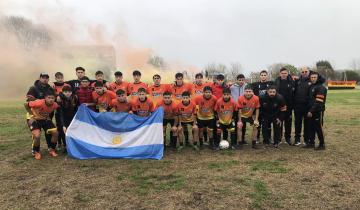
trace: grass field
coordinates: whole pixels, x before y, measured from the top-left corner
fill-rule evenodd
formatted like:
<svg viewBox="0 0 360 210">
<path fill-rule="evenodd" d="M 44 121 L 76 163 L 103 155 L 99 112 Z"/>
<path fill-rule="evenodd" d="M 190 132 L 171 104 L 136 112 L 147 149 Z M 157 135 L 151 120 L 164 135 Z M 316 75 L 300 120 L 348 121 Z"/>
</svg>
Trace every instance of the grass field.
<svg viewBox="0 0 360 210">
<path fill-rule="evenodd" d="M 223 151 L 215 152 L 208 150 L 196 152 L 188 148 L 180 153 L 168 151 L 162 161 L 150 160 L 75 160 L 63 155 L 52 159 L 43 151 L 43 160 L 34 161 L 30 153 L 31 138 L 24 119 L 25 110 L 20 102 L 0 102 L 0 209 L 360 209 L 360 90 L 335 90 L 329 91 L 325 119 L 326 151 L 317 151 L 281 144 L 278 150 L 272 148 L 253 150 L 249 146 L 239 151 Z M 43 139 L 42 144 L 44 149 L 46 144 Z"/>
</svg>

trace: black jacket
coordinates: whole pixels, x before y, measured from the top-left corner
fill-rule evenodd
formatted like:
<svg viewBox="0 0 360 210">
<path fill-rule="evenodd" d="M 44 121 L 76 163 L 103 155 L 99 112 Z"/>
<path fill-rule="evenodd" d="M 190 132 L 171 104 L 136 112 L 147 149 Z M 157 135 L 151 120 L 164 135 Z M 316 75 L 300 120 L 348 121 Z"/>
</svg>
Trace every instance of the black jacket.
<svg viewBox="0 0 360 210">
<path fill-rule="evenodd" d="M 285 117 L 287 109 L 286 103 L 284 97 L 277 93 L 274 97 L 271 98 L 267 93 L 261 97 L 260 98 L 260 112 L 261 112 L 264 119 L 271 120 L 278 118 L 282 121 Z"/>
<path fill-rule="evenodd" d="M 70 98 L 66 98 L 63 94 L 64 93 L 60 93 L 57 101 L 59 105 L 59 107 L 57 110 L 58 114 L 59 112 L 60 122 L 62 126 L 68 126 L 72 120 L 76 113 L 78 108 L 79 103 L 78 100 L 77 96 L 73 94 Z"/>
<path fill-rule="evenodd" d="M 288 108 L 293 106 L 294 100 L 295 86 L 295 82 L 289 74 L 286 80 L 281 80 L 281 79 L 279 76 L 274 82 L 274 83 L 277 89 L 277 92 L 283 96 L 285 100 L 288 107 Z"/>
<path fill-rule="evenodd" d="M 326 88 L 323 84 L 323 81 L 319 81 L 318 79 L 317 83 L 311 85 L 309 89 L 309 102 L 308 104 L 309 112 L 313 112 L 311 113 L 323 111 L 325 110 L 325 105 L 327 93 L 327 89 Z"/>
<path fill-rule="evenodd" d="M 272 81 L 261 82 L 259 81 L 260 82 L 255 82 L 251 84 L 252 87 L 255 95 L 261 97 L 261 96 L 265 95 L 266 91 L 269 86 L 274 85 L 274 82 Z"/>
<path fill-rule="evenodd" d="M 302 106 L 305 105 L 305 107 L 308 103 L 309 99 L 309 92 L 311 84 L 309 77 L 305 78 L 304 79 L 301 75 L 299 78 L 300 79 L 295 80 L 295 91 L 294 100 L 295 106 L 298 105 Z M 320 75 L 319 74 L 318 80 L 323 83 L 325 82 L 325 78 Z M 311 74 L 311 71 L 310 72 Z"/>
<path fill-rule="evenodd" d="M 50 91 L 54 91 L 52 87 L 48 84 L 45 85 L 41 84 L 39 80 L 37 80 L 33 83 L 35 84 L 31 87 L 29 89 L 27 93 L 27 99 L 28 101 L 38 99 L 44 99 L 45 95 L 46 92 Z"/>
</svg>

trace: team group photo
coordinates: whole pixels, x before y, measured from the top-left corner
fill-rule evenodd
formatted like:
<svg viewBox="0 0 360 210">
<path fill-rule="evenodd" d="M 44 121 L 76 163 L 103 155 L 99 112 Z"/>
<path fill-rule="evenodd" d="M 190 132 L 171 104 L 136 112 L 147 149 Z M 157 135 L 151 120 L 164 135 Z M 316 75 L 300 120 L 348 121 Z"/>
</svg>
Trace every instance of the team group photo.
<svg viewBox="0 0 360 210">
<path fill-rule="evenodd" d="M 0 5 L 0 149 L 0 210 L 5 209 L 167 210 L 320 209 L 360 210 L 360 44 L 360 3 L 355 0 L 309 0 L 295 1 L 273 0 L 193 0 L 174 1 L 158 0 L 102 0 L 67 0 L 1 0 Z"/>
</svg>

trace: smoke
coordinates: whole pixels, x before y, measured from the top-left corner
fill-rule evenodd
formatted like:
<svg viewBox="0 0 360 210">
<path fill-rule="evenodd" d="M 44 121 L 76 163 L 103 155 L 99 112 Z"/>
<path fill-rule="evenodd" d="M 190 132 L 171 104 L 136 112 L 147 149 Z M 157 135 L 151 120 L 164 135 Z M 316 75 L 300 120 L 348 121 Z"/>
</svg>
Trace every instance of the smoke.
<svg viewBox="0 0 360 210">
<path fill-rule="evenodd" d="M 164 83 L 173 81 L 174 72 L 187 70 L 191 74 L 199 70 L 197 68 L 174 61 L 165 62 L 163 66 L 155 66 L 149 61 L 151 57 L 155 56 L 156 52 L 149 48 L 138 46 L 127 36 L 125 24 L 118 20 L 104 24 L 94 23 L 77 17 L 73 11 L 57 2 L 55 5 L 49 5 L 38 8 L 28 7 L 30 16 L 5 14 L 7 5 L 1 5 L 0 16 L 0 71 L 3 79 L 0 85 L 0 98 L 24 98 L 27 90 L 39 76 L 42 71 L 50 74 L 50 84 L 55 81 L 54 74 L 58 71 L 64 72 L 65 80 L 75 79 L 75 67 L 80 66 L 85 67 L 87 76 L 94 79 L 94 71 L 103 70 L 108 80 L 113 80 L 113 71 L 118 70 L 122 71 L 126 80 L 132 81 L 132 70 L 139 69 L 143 74 L 143 81 L 151 83 L 153 74 L 161 74 Z"/>
</svg>

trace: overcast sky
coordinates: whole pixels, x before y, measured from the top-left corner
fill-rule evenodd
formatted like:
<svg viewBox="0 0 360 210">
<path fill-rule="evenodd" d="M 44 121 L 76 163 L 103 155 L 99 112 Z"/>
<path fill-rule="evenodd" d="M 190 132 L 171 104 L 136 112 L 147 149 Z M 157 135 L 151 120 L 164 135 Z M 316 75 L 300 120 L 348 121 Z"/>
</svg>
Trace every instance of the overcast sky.
<svg viewBox="0 0 360 210">
<path fill-rule="evenodd" d="M 47 13 L 40 16 L 66 16 L 70 14 L 68 18 L 75 18 L 74 23 L 87 22 L 92 22 L 105 25 L 111 30 L 122 27 L 131 43 L 138 47 L 152 48 L 157 54 L 169 60 L 178 60 L 185 63 L 202 67 L 210 62 L 221 62 L 227 64 L 234 62 L 240 62 L 246 71 L 252 71 L 262 69 L 275 62 L 284 62 L 293 64 L 297 66 L 306 65 L 313 65 L 318 59 L 328 59 L 337 69 L 350 67 L 352 59 L 360 59 L 360 0 L 354 0 L 243 0 L 181 0 L 177 1 L 163 0 L 144 0 L 140 1 L 130 0 L 100 0 L 87 1 L 62 0 L 54 1 L 36 0 L 28 1 L 0 0 L 1 11 L 7 15 L 21 15 L 37 19 L 40 23 L 38 12 Z"/>
</svg>

